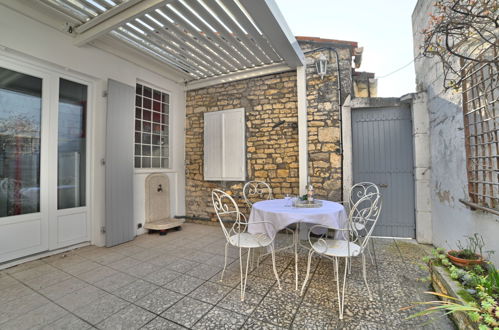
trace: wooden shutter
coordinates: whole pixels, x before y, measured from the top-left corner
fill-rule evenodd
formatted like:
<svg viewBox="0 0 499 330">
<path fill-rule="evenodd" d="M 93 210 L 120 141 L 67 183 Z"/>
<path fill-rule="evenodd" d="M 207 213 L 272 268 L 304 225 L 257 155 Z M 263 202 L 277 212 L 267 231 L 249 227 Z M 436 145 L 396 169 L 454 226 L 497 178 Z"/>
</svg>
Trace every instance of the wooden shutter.
<svg viewBox="0 0 499 330">
<path fill-rule="evenodd" d="M 243 108 L 215 112 L 205 113 L 204 138 L 204 174 L 205 180 L 228 181 L 244 181 L 246 178 L 246 168 L 245 113 Z"/>
<path fill-rule="evenodd" d="M 205 180 L 221 180 L 222 176 L 222 155 L 223 151 L 222 146 L 223 134 L 222 130 L 223 124 L 222 118 L 218 112 L 204 113 L 204 176 Z"/>
</svg>

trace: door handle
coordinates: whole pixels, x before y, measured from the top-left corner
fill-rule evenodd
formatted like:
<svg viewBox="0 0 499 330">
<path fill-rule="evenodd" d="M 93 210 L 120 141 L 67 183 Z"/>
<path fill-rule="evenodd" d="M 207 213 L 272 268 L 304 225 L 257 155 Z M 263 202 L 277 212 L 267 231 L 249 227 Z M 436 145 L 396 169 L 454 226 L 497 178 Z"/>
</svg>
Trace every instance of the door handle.
<svg viewBox="0 0 499 330">
<path fill-rule="evenodd" d="M 388 186 L 388 184 L 379 184 L 377 185 L 381 188 L 387 188 Z"/>
</svg>

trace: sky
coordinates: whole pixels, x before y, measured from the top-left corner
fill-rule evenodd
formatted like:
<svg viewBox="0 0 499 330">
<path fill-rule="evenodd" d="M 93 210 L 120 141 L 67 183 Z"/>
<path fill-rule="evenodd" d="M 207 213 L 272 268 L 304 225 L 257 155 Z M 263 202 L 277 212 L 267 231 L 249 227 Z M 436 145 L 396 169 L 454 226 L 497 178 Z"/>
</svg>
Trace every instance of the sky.
<svg viewBox="0 0 499 330">
<path fill-rule="evenodd" d="M 413 52 L 411 14 L 418 0 L 352 0 L 348 1 L 332 0 L 275 0 L 292 32 L 297 36 L 309 36 L 358 42 L 359 47 L 364 47 L 362 63 L 358 71 L 365 71 L 374 72 L 378 80 L 378 97 L 398 97 L 415 91 L 415 77 L 413 61 Z M 389 74 L 405 66 L 406 67 L 394 73 Z"/>
</svg>

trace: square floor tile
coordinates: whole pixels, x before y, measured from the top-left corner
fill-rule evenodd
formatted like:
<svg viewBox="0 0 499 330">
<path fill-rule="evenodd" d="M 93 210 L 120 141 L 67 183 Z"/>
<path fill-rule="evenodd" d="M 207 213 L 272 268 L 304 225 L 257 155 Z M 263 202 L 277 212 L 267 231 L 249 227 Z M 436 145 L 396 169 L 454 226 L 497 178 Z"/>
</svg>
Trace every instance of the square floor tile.
<svg viewBox="0 0 499 330">
<path fill-rule="evenodd" d="M 32 268 L 37 267 L 41 265 L 46 265 L 46 263 L 42 260 L 36 260 L 32 261 L 24 263 L 5 269 L 5 273 L 13 275 L 12 274 L 27 270 Z"/>
<path fill-rule="evenodd" d="M 89 285 L 85 282 L 75 277 L 72 277 L 68 279 L 57 283 L 53 285 L 42 289 L 39 292 L 50 299 L 54 300 L 64 296 L 70 293 L 83 288 Z"/>
<path fill-rule="evenodd" d="M 90 259 L 102 265 L 108 265 L 117 261 L 125 258 L 126 256 L 123 255 L 118 253 L 109 252 L 105 251 L 105 252 L 100 253 L 87 257 Z"/>
<path fill-rule="evenodd" d="M 63 281 L 72 277 L 73 276 L 57 269 L 52 272 L 41 274 L 39 276 L 22 281 L 28 286 L 35 290 L 39 290 L 50 286 Z"/>
<path fill-rule="evenodd" d="M 194 325 L 193 329 L 239 329 L 244 323 L 246 316 L 230 311 L 229 311 L 222 308 L 216 307 L 211 310 L 200 320 Z"/>
<path fill-rule="evenodd" d="M 92 302 L 79 308 L 74 311 L 74 314 L 80 317 L 84 320 L 94 325 L 98 324 L 98 323 L 120 310 L 129 305 L 129 303 L 119 298 L 109 294 L 106 295 L 93 301 Z"/>
<path fill-rule="evenodd" d="M 112 315 L 97 325 L 98 329 L 114 329 L 118 330 L 125 329 L 139 329 L 157 316 L 139 307 L 133 305 L 129 305 L 129 306 Z"/>
<path fill-rule="evenodd" d="M 283 330 L 288 328 L 281 327 L 268 323 L 253 318 L 249 318 L 246 322 L 241 329 L 248 330 Z"/>
<path fill-rule="evenodd" d="M 17 330 L 38 328 L 45 325 L 50 323 L 62 317 L 69 312 L 65 311 L 65 310 L 53 303 L 48 302 L 42 306 L 34 310 L 24 313 L 18 317 L 7 322 L 1 325 L 0 324 L 0 328 L 5 329 L 15 329 Z"/>
<path fill-rule="evenodd" d="M 199 300 L 213 304 L 215 304 L 231 291 L 231 288 L 215 283 L 207 281 L 200 286 L 188 295 Z"/>
<path fill-rule="evenodd" d="M 157 265 L 156 265 L 146 262 L 142 262 L 138 264 L 130 267 L 123 270 L 123 272 L 128 274 L 139 278 L 143 278 L 148 275 L 160 269 L 162 267 Z"/>
<path fill-rule="evenodd" d="M 298 304 L 290 302 L 289 303 L 285 302 L 278 301 L 268 298 L 264 298 L 260 305 L 256 308 L 252 316 L 252 317 L 278 326 L 287 327 L 290 325 L 297 310 L 299 306 Z"/>
<path fill-rule="evenodd" d="M 1 306 L 0 311 L 0 324 L 5 322 L 16 318 L 40 307 L 45 304 L 49 303 L 49 300 L 37 293 L 32 293 L 11 301 Z"/>
<path fill-rule="evenodd" d="M 335 329 L 338 324 L 339 320 L 338 311 L 333 309 L 325 308 L 321 306 L 306 304 L 302 304 L 298 309 L 296 314 L 292 325 L 292 329 L 315 329 L 319 330 L 326 329 Z"/>
<path fill-rule="evenodd" d="M 165 329 L 172 330 L 183 330 L 188 329 L 180 325 L 168 320 L 161 317 L 156 317 L 155 319 L 145 325 L 142 329 L 145 330 L 161 330 Z"/>
<path fill-rule="evenodd" d="M 117 270 L 122 271 L 131 267 L 137 266 L 137 265 L 141 263 L 139 260 L 129 257 L 125 257 L 115 262 L 108 264 L 108 267 L 110 267 Z"/>
<path fill-rule="evenodd" d="M 123 273 L 117 273 L 112 275 L 94 283 L 95 286 L 100 288 L 108 292 L 112 292 L 136 280 L 136 278 L 127 274 Z"/>
<path fill-rule="evenodd" d="M 78 274 L 76 277 L 86 282 L 90 283 L 94 283 L 116 274 L 119 272 L 115 270 L 106 266 L 100 266 L 98 267 L 86 272 Z"/>
<path fill-rule="evenodd" d="M 50 265 L 45 263 L 41 263 L 33 267 L 26 267 L 26 269 L 16 272 L 10 273 L 10 275 L 20 281 L 25 281 L 42 275 L 49 274 L 55 271 L 59 271 L 58 269 Z"/>
<path fill-rule="evenodd" d="M 168 308 L 184 297 L 184 295 L 163 288 L 159 288 L 148 294 L 134 303 L 156 314 L 160 314 Z"/>
<path fill-rule="evenodd" d="M 77 290 L 54 300 L 59 305 L 69 310 L 69 311 L 73 311 L 81 307 L 89 304 L 93 301 L 98 299 L 108 294 L 101 289 L 91 286 L 87 286 Z"/>
<path fill-rule="evenodd" d="M 59 268 L 65 272 L 75 276 L 79 276 L 78 275 L 89 271 L 97 268 L 101 267 L 101 265 L 95 262 L 88 260 L 82 262 L 74 264 L 65 265 L 60 267 Z"/>
<path fill-rule="evenodd" d="M 187 272 L 199 264 L 200 263 L 184 259 L 178 259 L 174 261 L 166 264 L 165 267 L 167 267 L 167 268 L 178 272 L 183 273 Z"/>
<path fill-rule="evenodd" d="M 167 310 L 161 314 L 161 316 L 168 319 L 187 327 L 191 327 L 209 311 L 213 306 L 207 303 L 202 302 L 188 297 L 185 297 Z"/>
<path fill-rule="evenodd" d="M 246 291 L 244 301 L 241 301 L 241 292 L 239 288 L 235 288 L 219 302 L 218 302 L 217 306 L 239 313 L 239 314 L 250 315 L 262 300 L 264 296 L 252 293 Z"/>
<path fill-rule="evenodd" d="M 198 265 L 186 272 L 186 274 L 192 276 L 207 280 L 209 279 L 219 272 L 222 269 L 219 267 L 210 265 L 202 264 L 198 264 Z"/>
<path fill-rule="evenodd" d="M 149 282 L 142 280 L 137 280 L 126 285 L 115 290 L 113 293 L 119 297 L 124 299 L 130 302 L 134 302 L 139 299 L 159 288 L 159 287 Z"/>
<path fill-rule="evenodd" d="M 157 285 L 163 286 L 164 285 L 172 281 L 181 275 L 181 273 L 168 269 L 165 267 L 155 270 L 144 277 L 144 279 Z"/>
<path fill-rule="evenodd" d="M 43 327 L 42 329 L 47 330 L 85 330 L 91 328 L 93 326 L 72 314 L 66 314 L 66 315 L 51 323 Z"/>
<path fill-rule="evenodd" d="M 4 286 L 0 287 L 0 306 L 1 306 L 11 301 L 33 293 L 34 291 L 15 279 L 9 277 L 9 284 Z M 2 283 L 7 284 L 7 280 Z"/>
<path fill-rule="evenodd" d="M 180 275 L 174 280 L 169 282 L 162 287 L 183 294 L 188 294 L 205 282 L 204 280 L 194 277 L 186 275 Z"/>
</svg>

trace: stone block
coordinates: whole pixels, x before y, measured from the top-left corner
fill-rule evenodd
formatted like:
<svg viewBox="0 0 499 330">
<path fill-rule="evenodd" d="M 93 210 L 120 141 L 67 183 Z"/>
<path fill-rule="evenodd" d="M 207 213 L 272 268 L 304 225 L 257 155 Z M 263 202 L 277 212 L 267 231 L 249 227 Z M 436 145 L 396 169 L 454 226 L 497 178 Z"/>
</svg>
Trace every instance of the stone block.
<svg viewBox="0 0 499 330">
<path fill-rule="evenodd" d="M 277 176 L 280 177 L 288 177 L 289 175 L 289 170 L 282 169 L 278 169 L 277 172 Z"/>
<path fill-rule="evenodd" d="M 322 127 L 318 129 L 318 138 L 320 142 L 333 142 L 336 137 L 335 136 L 335 129 L 331 127 Z"/>
</svg>

